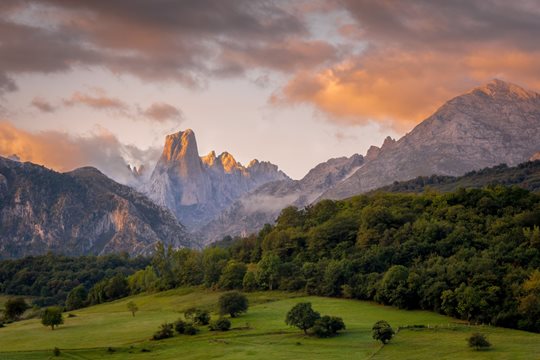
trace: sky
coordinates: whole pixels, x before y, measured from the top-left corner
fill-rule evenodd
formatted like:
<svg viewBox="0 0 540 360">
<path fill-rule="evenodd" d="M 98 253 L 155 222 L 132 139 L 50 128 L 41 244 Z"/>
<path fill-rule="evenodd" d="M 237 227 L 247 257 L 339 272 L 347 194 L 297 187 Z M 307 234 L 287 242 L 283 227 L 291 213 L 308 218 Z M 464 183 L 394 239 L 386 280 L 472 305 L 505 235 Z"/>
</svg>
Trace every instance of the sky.
<svg viewBox="0 0 540 360">
<path fill-rule="evenodd" d="M 62 172 L 86 165 L 95 166 L 118 181 L 129 182 L 130 175 L 126 165 L 152 167 L 160 153 L 165 135 L 190 128 L 195 131 L 200 153 L 229 151 L 244 165 L 254 158 L 272 162 L 295 180 L 302 177 L 317 164 L 334 157 L 364 154 L 371 145 L 381 145 L 387 135 L 399 139 L 448 100 L 496 77 L 540 92 L 540 2 L 532 0 L 433 0 L 393 1 L 343 0 L 315 1 L 197 0 L 119 0 L 97 1 L 73 0 L 1 0 L 0 5 L 0 156 L 15 156 Z"/>
</svg>

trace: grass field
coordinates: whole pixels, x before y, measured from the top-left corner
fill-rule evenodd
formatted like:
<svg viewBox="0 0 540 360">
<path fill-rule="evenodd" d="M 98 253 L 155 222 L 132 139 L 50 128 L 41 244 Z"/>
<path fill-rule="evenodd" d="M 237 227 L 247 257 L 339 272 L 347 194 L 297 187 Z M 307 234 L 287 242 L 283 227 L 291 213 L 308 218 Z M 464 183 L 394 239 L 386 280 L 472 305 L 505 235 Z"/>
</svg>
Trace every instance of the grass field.
<svg viewBox="0 0 540 360">
<path fill-rule="evenodd" d="M 540 335 L 512 330 L 488 327 L 476 328 L 457 322 L 453 319 L 426 311 L 404 311 L 367 302 L 319 297 L 302 297 L 298 294 L 267 292 L 249 294 L 251 306 L 247 314 L 233 320 L 233 329 L 228 332 L 210 332 L 204 326 L 197 336 L 176 335 L 173 339 L 154 341 L 148 340 L 161 323 L 174 321 L 179 318 L 185 309 L 195 306 L 206 308 L 213 311 L 220 293 L 196 289 L 178 289 L 156 294 L 136 296 L 109 303 L 71 312 L 75 317 L 64 317 L 65 324 L 53 331 L 41 325 L 39 320 L 27 320 L 11 324 L 0 330 L 0 359 L 101 359 L 296 359 L 513 359 L 540 359 Z M 284 322 L 285 313 L 299 301 L 311 301 L 315 309 L 322 313 L 343 317 L 348 329 L 337 337 L 329 339 L 318 339 L 304 336 L 298 329 L 288 327 Z M 389 345 L 382 347 L 372 339 L 370 329 L 374 322 L 382 319 L 388 320 L 393 327 L 418 324 L 430 326 L 422 330 L 401 330 Z M 473 351 L 468 348 L 465 338 L 474 331 L 480 331 L 487 334 L 494 347 L 488 351 Z M 126 302 L 133 300 L 140 309 L 134 318 L 127 309 Z M 60 357 L 52 357 L 52 350 L 55 346 L 62 350 Z"/>
</svg>

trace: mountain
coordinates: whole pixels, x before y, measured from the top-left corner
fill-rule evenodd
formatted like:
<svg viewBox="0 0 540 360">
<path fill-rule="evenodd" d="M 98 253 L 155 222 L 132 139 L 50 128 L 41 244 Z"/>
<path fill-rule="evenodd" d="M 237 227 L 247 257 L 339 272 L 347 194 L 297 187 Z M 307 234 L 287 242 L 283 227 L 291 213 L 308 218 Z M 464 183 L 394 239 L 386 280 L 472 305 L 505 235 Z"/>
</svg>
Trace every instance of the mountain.
<svg viewBox="0 0 540 360">
<path fill-rule="evenodd" d="M 193 246 L 184 228 L 169 211 L 155 204 L 145 196 L 126 186 L 119 184 L 108 178 L 96 169 L 89 167 L 81 168 L 68 173 L 59 173 L 31 163 L 23 163 L 0 157 L 0 258 L 14 258 L 45 253 L 49 251 L 71 255 L 100 254 L 125 251 L 132 255 L 149 254 L 159 240 L 176 247 Z"/>
<path fill-rule="evenodd" d="M 191 230 L 197 229 L 214 218 L 222 211 L 243 195 L 266 183 L 278 180 L 290 179 L 274 165 L 268 162 L 251 161 L 247 167 L 237 162 L 231 154 L 224 152 L 217 157 L 214 150 L 204 157 L 200 157 L 194 132 L 189 129 L 167 136 L 162 154 L 155 167 L 148 183 L 143 187 L 143 191 L 157 203 L 170 209 L 182 223 Z"/>
<path fill-rule="evenodd" d="M 533 192 L 540 191 L 540 159 L 537 161 L 526 162 L 514 167 L 509 167 L 503 164 L 471 172 L 459 177 L 450 176 L 434 175 L 427 177 L 418 177 L 411 180 L 397 182 L 372 191 L 375 192 L 386 192 L 419 193 L 427 189 L 445 192 L 451 192 L 461 188 L 481 188 L 487 186 L 501 185 L 508 186 L 517 186 Z"/>
<path fill-rule="evenodd" d="M 487 84 L 449 101 L 398 141 L 387 139 L 381 148 L 372 148 L 366 157 L 366 163 L 351 176 L 322 194 L 319 199 L 342 199 L 389 184 L 395 181 L 406 180 L 421 176 L 439 175 L 458 176 L 470 171 L 504 163 L 511 166 L 527 161 L 531 155 L 540 150 L 540 95 L 517 86 L 500 80 L 494 80 Z"/>
<path fill-rule="evenodd" d="M 329 188 L 347 178 L 362 166 L 364 159 L 361 155 L 356 154 L 348 158 L 344 157 L 332 159 L 318 165 L 308 172 L 306 176 L 300 180 L 293 180 L 289 179 L 267 183 L 239 199 L 215 219 L 204 225 L 197 236 L 207 243 L 221 240 L 224 235 L 243 235 L 258 231 L 265 223 L 273 223 L 282 209 L 291 205 L 301 208 L 310 204 Z"/>
</svg>

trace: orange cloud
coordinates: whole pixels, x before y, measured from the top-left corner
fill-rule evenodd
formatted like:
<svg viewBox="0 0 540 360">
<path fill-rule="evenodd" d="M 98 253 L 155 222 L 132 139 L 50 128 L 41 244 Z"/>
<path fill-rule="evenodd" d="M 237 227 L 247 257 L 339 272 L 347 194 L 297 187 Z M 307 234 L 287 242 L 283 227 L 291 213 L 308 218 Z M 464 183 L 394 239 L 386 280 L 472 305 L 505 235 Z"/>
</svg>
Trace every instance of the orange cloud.
<svg viewBox="0 0 540 360">
<path fill-rule="evenodd" d="M 23 161 L 27 161 L 46 166 L 60 172 L 69 171 L 82 166 L 94 166 L 117 181 L 124 183 L 128 183 L 133 180 L 131 172 L 127 167 L 128 160 L 133 165 L 147 164 L 152 161 L 151 157 L 157 157 L 159 152 L 152 150 L 145 153 L 134 147 L 122 145 L 113 134 L 104 129 L 85 137 L 78 137 L 55 131 L 48 131 L 36 133 L 32 133 L 17 128 L 7 121 L 0 121 L 0 156 L 7 156 L 16 155 Z"/>
<path fill-rule="evenodd" d="M 123 110 L 127 108 L 127 105 L 119 99 L 106 96 L 102 90 L 96 90 L 96 95 L 91 95 L 78 92 L 73 93 L 70 99 L 64 99 L 64 105 L 68 106 L 83 105 L 96 109 L 111 110 Z"/>
<path fill-rule="evenodd" d="M 537 65 L 540 60 L 540 54 L 528 52 L 504 52 L 499 48 L 493 48 L 466 53 L 455 53 L 424 51 L 410 52 L 398 49 L 372 49 L 363 54 L 317 72 L 299 72 L 280 90 L 273 95 L 270 100 L 272 104 L 310 104 L 328 115 L 330 120 L 349 124 L 361 124 L 370 121 L 381 122 L 401 132 L 407 131 L 431 114 L 446 101 L 462 93 L 495 77 L 509 80 L 533 89 L 540 89 L 540 69 Z"/>
</svg>

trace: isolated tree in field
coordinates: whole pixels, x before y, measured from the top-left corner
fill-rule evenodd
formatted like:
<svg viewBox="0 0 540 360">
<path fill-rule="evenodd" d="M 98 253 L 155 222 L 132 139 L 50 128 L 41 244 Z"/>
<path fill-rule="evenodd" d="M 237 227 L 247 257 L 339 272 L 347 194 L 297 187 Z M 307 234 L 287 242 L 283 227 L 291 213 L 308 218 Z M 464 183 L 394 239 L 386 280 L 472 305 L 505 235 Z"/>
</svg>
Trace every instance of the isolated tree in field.
<svg viewBox="0 0 540 360">
<path fill-rule="evenodd" d="M 78 286 L 72 289 L 69 293 L 66 302 L 66 309 L 69 310 L 73 310 L 78 309 L 84 307 L 88 295 L 86 290 L 83 285 L 78 285 Z"/>
<path fill-rule="evenodd" d="M 389 323 L 383 320 L 380 320 L 373 325 L 372 331 L 372 335 L 373 339 L 381 341 L 383 344 L 387 344 L 395 334 L 394 330 L 391 327 Z"/>
<path fill-rule="evenodd" d="M 306 302 L 296 304 L 287 314 L 285 320 L 285 324 L 297 327 L 302 330 L 307 334 L 307 330 L 313 327 L 318 319 L 320 319 L 320 314 L 312 309 L 312 303 Z"/>
<path fill-rule="evenodd" d="M 234 290 L 233 292 L 226 293 L 221 296 L 218 301 L 219 311 L 221 315 L 228 314 L 233 318 L 237 316 L 241 313 L 247 312 L 248 306 L 248 301 L 247 297 L 243 294 Z"/>
<path fill-rule="evenodd" d="M 473 333 L 468 339 L 468 341 L 469 347 L 474 348 L 478 351 L 478 350 L 482 349 L 486 349 L 490 347 L 492 345 L 491 344 L 487 339 L 484 334 L 478 333 Z"/>
<path fill-rule="evenodd" d="M 24 298 L 20 297 L 16 298 L 12 298 L 8 299 L 4 305 L 4 315 L 6 319 L 13 320 L 17 320 L 29 307 Z"/>
<path fill-rule="evenodd" d="M 54 327 L 63 324 L 62 312 L 61 308 L 57 307 L 48 307 L 43 311 L 41 316 L 42 322 L 42 324 L 46 326 L 50 326 L 53 331 Z"/>
<path fill-rule="evenodd" d="M 130 312 L 131 312 L 133 317 L 135 317 L 135 313 L 139 310 L 137 305 L 132 301 L 130 301 L 127 303 L 127 307 Z"/>
</svg>

